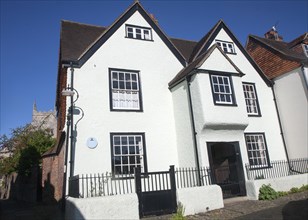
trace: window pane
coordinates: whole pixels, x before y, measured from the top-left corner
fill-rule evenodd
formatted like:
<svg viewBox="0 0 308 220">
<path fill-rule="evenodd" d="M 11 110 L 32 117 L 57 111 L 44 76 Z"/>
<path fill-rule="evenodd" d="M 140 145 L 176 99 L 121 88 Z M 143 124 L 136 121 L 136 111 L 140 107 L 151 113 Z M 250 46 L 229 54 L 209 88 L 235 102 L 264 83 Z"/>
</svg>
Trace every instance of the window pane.
<svg viewBox="0 0 308 220">
<path fill-rule="evenodd" d="M 135 154 L 135 146 L 133 145 L 132 147 L 130 144 L 129 149 L 129 154 Z"/>
<path fill-rule="evenodd" d="M 113 80 L 117 80 L 118 78 L 118 73 L 116 72 L 112 72 L 112 78 Z"/>
<path fill-rule="evenodd" d="M 132 84 L 132 89 L 137 90 L 138 89 L 137 84 L 138 83 L 134 82 Z"/>
<path fill-rule="evenodd" d="M 126 82 L 126 89 L 130 90 L 131 88 L 131 82 Z"/>
<path fill-rule="evenodd" d="M 121 167 L 122 166 L 115 166 L 115 174 L 122 174 Z"/>
<path fill-rule="evenodd" d="M 118 89 L 119 87 L 118 81 L 113 81 L 113 87 L 114 89 Z"/>
<path fill-rule="evenodd" d="M 124 80 L 124 73 L 120 72 L 119 75 L 119 80 Z"/>
<path fill-rule="evenodd" d="M 135 156 L 130 156 L 129 158 L 130 162 L 128 163 L 132 164 L 135 164 L 136 160 L 135 161 Z"/>
<path fill-rule="evenodd" d="M 113 141 L 114 139 L 114 145 L 120 145 L 120 137 L 118 136 L 114 136 Z"/>
<path fill-rule="evenodd" d="M 114 153 L 117 155 L 121 154 L 121 150 L 120 146 L 115 146 L 114 149 Z"/>
<path fill-rule="evenodd" d="M 119 165 L 117 164 L 121 164 L 121 157 L 120 156 L 116 156 L 115 158 L 114 156 L 114 164 Z"/>
<path fill-rule="evenodd" d="M 127 156 L 123 156 L 122 159 L 122 164 L 128 164 L 128 157 Z"/>
</svg>

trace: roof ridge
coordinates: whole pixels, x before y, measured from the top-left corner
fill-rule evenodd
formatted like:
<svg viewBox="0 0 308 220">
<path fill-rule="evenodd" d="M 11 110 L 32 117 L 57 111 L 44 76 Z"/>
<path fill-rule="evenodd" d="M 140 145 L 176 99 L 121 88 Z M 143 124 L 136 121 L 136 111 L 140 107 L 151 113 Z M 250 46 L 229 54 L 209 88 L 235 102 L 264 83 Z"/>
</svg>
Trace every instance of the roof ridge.
<svg viewBox="0 0 308 220">
<path fill-rule="evenodd" d="M 198 41 L 185 39 L 182 38 L 172 37 L 169 36 L 170 39 L 180 40 L 189 41 L 194 43 L 198 43 Z"/>
<path fill-rule="evenodd" d="M 108 28 L 108 26 L 103 26 L 90 24 L 84 23 L 73 21 L 62 19 L 61 22 L 73 23 L 76 24 L 85 26 L 89 26 L 103 28 Z"/>
<path fill-rule="evenodd" d="M 222 19 L 219 19 L 219 21 L 204 35 L 198 42 L 192 53 L 191 58 L 190 56 L 189 62 L 191 62 L 198 57 L 202 49 L 208 41 L 208 40 L 212 35 L 217 28 L 218 28 L 220 24 L 224 23 Z"/>
</svg>

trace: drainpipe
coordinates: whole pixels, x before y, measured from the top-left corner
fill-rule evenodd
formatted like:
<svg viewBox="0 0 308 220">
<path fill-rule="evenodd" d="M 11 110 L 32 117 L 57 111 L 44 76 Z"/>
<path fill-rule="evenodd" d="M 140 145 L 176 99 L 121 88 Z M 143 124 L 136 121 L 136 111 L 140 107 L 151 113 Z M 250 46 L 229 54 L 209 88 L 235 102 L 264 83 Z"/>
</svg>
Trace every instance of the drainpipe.
<svg viewBox="0 0 308 220">
<path fill-rule="evenodd" d="M 197 133 L 196 133 L 193 110 L 191 97 L 190 84 L 191 86 L 190 79 L 191 78 L 190 76 L 186 76 L 187 89 L 188 93 L 188 99 L 190 111 L 190 116 L 192 121 L 193 139 L 193 143 L 195 151 L 195 155 L 196 163 L 197 172 L 198 186 L 201 186 L 201 178 L 200 171 L 199 158 L 198 154 L 197 141 L 196 137 Z"/>
<path fill-rule="evenodd" d="M 73 108 L 74 98 L 72 95 L 70 98 L 70 132 L 70 151 L 70 176 L 68 177 L 72 177 L 73 175 L 73 167 L 74 163 L 73 156 L 74 133 L 73 126 L 74 125 L 73 120 Z M 70 64 L 71 78 L 71 82 L 70 89 L 73 93 L 74 91 L 74 83 L 73 85 L 74 79 L 74 70 L 73 65 L 71 62 Z"/>
<path fill-rule="evenodd" d="M 305 70 L 305 66 L 303 65 L 302 64 L 301 68 L 303 76 L 305 83 L 306 88 L 308 91 L 308 78 L 307 80 L 308 72 L 306 77 Z"/>
<path fill-rule="evenodd" d="M 65 203 L 66 205 L 65 199 L 66 195 L 67 181 L 67 168 L 68 154 L 69 138 L 70 121 L 70 117 L 71 116 L 67 115 L 67 128 L 65 150 L 65 155 L 64 170 L 63 183 L 62 200 L 62 211 L 65 211 Z"/>
</svg>

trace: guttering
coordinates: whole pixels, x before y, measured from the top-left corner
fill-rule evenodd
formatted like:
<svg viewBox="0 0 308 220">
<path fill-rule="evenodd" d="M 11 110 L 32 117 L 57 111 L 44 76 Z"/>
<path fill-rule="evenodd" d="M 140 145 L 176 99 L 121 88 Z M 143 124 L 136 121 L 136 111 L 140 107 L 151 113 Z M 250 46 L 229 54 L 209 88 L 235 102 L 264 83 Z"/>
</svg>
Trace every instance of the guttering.
<svg viewBox="0 0 308 220">
<path fill-rule="evenodd" d="M 187 85 L 188 99 L 189 107 L 190 111 L 190 115 L 192 123 L 193 137 L 193 143 L 195 152 L 196 166 L 197 170 L 198 186 L 201 186 L 201 179 L 200 170 L 199 159 L 197 143 L 196 135 L 197 135 L 195 127 L 194 117 L 192 103 L 191 97 L 190 84 L 191 75 L 185 76 Z"/>
</svg>

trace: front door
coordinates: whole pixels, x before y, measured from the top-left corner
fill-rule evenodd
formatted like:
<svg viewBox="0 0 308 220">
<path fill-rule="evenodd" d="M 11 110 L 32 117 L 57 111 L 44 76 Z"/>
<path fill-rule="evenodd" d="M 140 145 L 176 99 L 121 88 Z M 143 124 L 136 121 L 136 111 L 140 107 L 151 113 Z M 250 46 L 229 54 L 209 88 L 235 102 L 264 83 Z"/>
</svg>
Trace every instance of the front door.
<svg viewBox="0 0 308 220">
<path fill-rule="evenodd" d="M 212 172 L 212 182 L 220 186 L 221 186 L 223 193 L 223 197 L 226 198 L 244 195 L 246 195 L 245 183 L 245 179 L 244 175 L 243 168 L 239 146 L 239 142 L 208 142 L 207 145 L 210 165 Z"/>
</svg>

